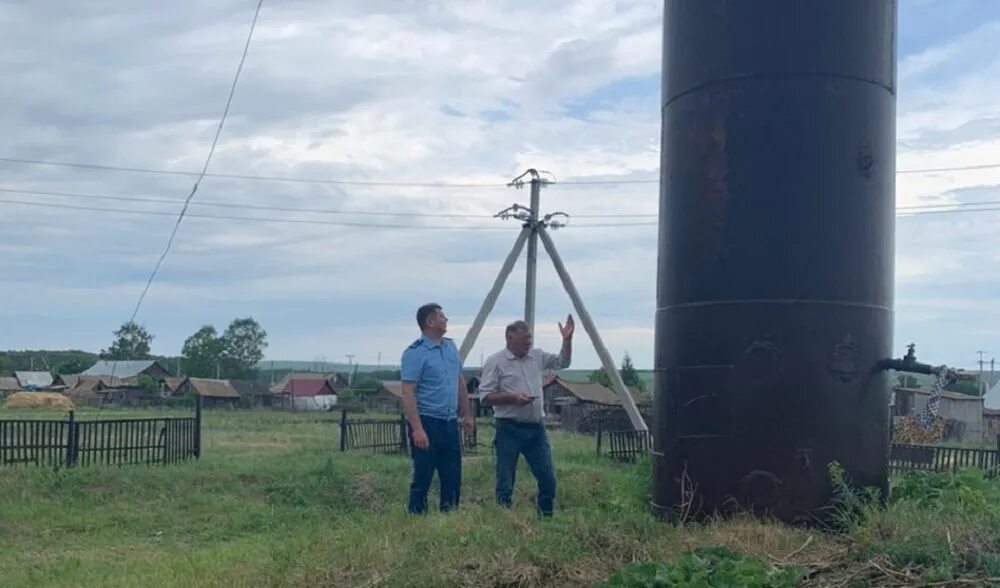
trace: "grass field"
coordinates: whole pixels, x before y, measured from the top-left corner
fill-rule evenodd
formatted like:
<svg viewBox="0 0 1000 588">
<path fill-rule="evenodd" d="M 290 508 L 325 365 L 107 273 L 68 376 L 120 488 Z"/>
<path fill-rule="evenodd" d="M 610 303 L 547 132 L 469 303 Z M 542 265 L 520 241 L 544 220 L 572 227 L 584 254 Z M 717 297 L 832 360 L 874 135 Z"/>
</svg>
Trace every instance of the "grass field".
<svg viewBox="0 0 1000 588">
<path fill-rule="evenodd" d="M 706 525 L 668 525 L 652 517 L 647 510 L 648 464 L 621 467 L 593 455 L 593 439 L 561 434 L 552 435 L 559 482 L 556 518 L 538 521 L 532 508 L 533 478 L 519 471 L 515 510 L 505 511 L 492 506 L 492 460 L 488 451 L 464 461 L 463 508 L 455 513 L 410 517 L 403 510 L 410 465 L 405 457 L 339 452 L 336 414 L 206 411 L 204 455 L 200 461 L 165 467 L 83 468 L 57 471 L 20 467 L 0 469 L 0 586 L 296 586 L 595 586 L 631 562 L 670 562 L 683 553 L 699 547 L 722 545 L 777 566 L 802 565 L 809 585 L 913 585 L 920 581 L 970 585 L 1000 574 L 1000 503 L 996 485 L 971 476 L 960 480 L 941 478 L 913 480 L 890 508 L 847 520 L 842 534 L 805 530 L 743 518 Z M 493 430 L 483 427 L 480 441 L 488 442 Z"/>
</svg>

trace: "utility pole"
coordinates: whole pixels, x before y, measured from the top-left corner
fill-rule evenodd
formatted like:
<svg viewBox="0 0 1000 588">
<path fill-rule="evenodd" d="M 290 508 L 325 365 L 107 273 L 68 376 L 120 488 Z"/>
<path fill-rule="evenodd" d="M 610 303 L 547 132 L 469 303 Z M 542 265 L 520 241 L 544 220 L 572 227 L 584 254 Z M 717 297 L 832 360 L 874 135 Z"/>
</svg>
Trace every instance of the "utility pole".
<svg viewBox="0 0 1000 588">
<path fill-rule="evenodd" d="M 979 373 L 980 395 L 981 396 L 985 394 L 986 388 L 985 382 L 983 378 L 984 376 L 984 355 L 987 351 L 979 350 L 976 352 L 979 356 Z"/>
<path fill-rule="evenodd" d="M 990 364 L 990 372 L 989 385 L 987 388 L 987 393 L 993 387 L 995 383 L 994 374 L 994 365 L 995 359 L 991 357 Z"/>
<path fill-rule="evenodd" d="M 536 291 L 538 231 L 538 224 L 541 186 L 548 181 L 541 179 L 536 170 L 530 169 L 512 182 L 515 186 L 526 175 L 530 174 L 532 178 L 530 182 L 530 219 L 524 226 L 530 229 L 527 252 L 526 268 L 525 321 L 528 325 L 530 330 L 534 332 L 535 323 Z"/>
<path fill-rule="evenodd" d="M 352 369 L 354 354 L 346 354 L 345 356 L 348 360 L 348 386 L 352 386 L 353 374 Z"/>
<path fill-rule="evenodd" d="M 494 216 L 503 219 L 512 218 L 523 222 L 522 229 L 504 263 L 460 347 L 459 354 L 463 363 L 472 349 L 483 326 L 525 245 L 529 245 L 527 283 L 525 303 L 525 319 L 533 333 L 535 308 L 535 277 L 537 261 L 537 245 L 532 245 L 537 239 L 541 240 L 566 291 L 611 381 L 611 388 L 620 399 L 634 429 L 640 431 L 648 431 L 648 427 L 624 384 L 618 371 L 557 250 L 547 228 L 556 229 L 565 225 L 565 221 L 556 217 L 569 217 L 563 212 L 553 212 L 540 217 L 539 208 L 539 196 L 541 187 L 550 182 L 541 178 L 536 170 L 530 169 L 507 185 L 519 188 L 523 186 L 525 176 L 531 175 L 532 200 L 530 208 L 515 204 Z"/>
</svg>

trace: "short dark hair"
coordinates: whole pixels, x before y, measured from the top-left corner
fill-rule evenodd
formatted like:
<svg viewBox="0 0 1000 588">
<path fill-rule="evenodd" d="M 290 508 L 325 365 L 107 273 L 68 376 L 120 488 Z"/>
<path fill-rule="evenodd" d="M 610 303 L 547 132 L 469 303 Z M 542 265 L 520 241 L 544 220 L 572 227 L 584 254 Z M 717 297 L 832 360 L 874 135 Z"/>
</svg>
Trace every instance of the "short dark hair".
<svg viewBox="0 0 1000 588">
<path fill-rule="evenodd" d="M 427 320 L 432 314 L 442 309 L 441 305 L 434 303 L 429 303 L 422 306 L 417 310 L 416 317 L 419 326 L 421 330 L 425 328 Z"/>
<path fill-rule="evenodd" d="M 507 325 L 505 332 L 505 336 L 509 336 L 512 332 L 530 332 L 530 328 L 526 321 L 522 320 L 517 320 Z"/>
</svg>

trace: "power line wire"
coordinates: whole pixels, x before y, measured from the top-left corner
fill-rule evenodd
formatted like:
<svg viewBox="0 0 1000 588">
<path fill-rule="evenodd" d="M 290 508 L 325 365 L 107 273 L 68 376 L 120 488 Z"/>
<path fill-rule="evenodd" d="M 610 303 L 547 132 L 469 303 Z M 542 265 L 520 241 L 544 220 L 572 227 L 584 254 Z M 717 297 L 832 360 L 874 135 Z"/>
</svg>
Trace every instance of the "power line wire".
<svg viewBox="0 0 1000 588">
<path fill-rule="evenodd" d="M 338 226 L 378 229 L 453 230 L 481 231 L 502 230 L 510 230 L 509 227 L 478 225 L 423 225 L 396 223 L 375 223 L 305 219 L 291 219 L 272 217 L 259 217 L 189 213 L 185 217 L 212 220 L 285 223 L 296 224 Z M 48 208 L 128 214 L 160 216 L 174 216 L 173 212 L 83 206 L 4 199 L 0 199 L 0 204 L 8 204 Z M 942 214 L 1000 211 L 999 207 L 965 208 L 945 210 L 901 211 L 897 212 L 898 217 L 924 216 Z M 602 228 L 648 226 L 658 226 L 658 221 L 641 222 L 572 223 L 565 226 L 570 229 L 585 228 Z"/>
<path fill-rule="evenodd" d="M 310 178 L 287 176 L 273 176 L 225 173 L 203 173 L 188 171 L 132 167 L 5 157 L 0 157 L 0 162 L 17 164 L 62 167 L 108 171 L 179 176 L 190 176 L 259 181 L 336 185 L 348 185 L 381 187 L 461 189 L 465 188 L 494 189 L 507 189 L 506 183 L 453 183 L 441 181 L 422 182 L 418 181 L 387 181 Z M 551 186 L 582 186 L 659 184 L 659 179 L 619 179 L 617 180 L 576 180 L 551 182 Z M 897 170 L 895 174 L 919 174 L 978 170 L 1000 168 L 1000 163 L 983 164 L 947 167 Z"/>
<path fill-rule="evenodd" d="M 213 215 L 190 213 L 185 218 L 192 218 L 216 220 L 284 223 L 366 228 L 434 230 L 473 230 L 477 231 L 486 230 L 512 230 L 513 227 L 464 225 L 427 225 L 355 222 L 345 221 L 328 221 L 308 219 L 288 219 L 272 217 L 255 217 L 224 215 Z M 174 217 L 175 213 L 163 211 L 141 210 L 84 206 L 0 199 L 0 203 L 49 208 L 114 213 Z"/>
<path fill-rule="evenodd" d="M 408 188 L 429 188 L 466 189 L 470 188 L 487 189 L 507 189 L 506 183 L 452 183 L 440 181 L 429 182 L 407 181 L 378 181 L 312 178 L 281 176 L 273 176 L 209 172 L 202 176 L 214 178 L 313 184 Z M 0 162 L 20 164 L 75 168 L 108 171 L 179 176 L 199 176 L 198 172 L 90 164 L 11 158 L 0 157 Z"/>
<path fill-rule="evenodd" d="M 398 217 L 485 219 L 494 218 L 494 214 L 397 212 L 349 209 L 302 208 L 247 204 L 199 199 L 191 202 L 191 206 L 201 206 L 282 212 L 318 214 Z M 96 194 L 11 188 L 0 187 L 0 193 L 35 195 L 56 197 L 159 204 L 179 204 L 184 202 L 178 198 Z M 945 203 L 903 206 L 897 207 L 896 212 L 916 210 L 930 210 L 1000 205 L 1000 199 L 989 201 Z M 573 213 L 572 218 L 613 219 L 611 218 L 659 218 L 657 213 Z"/>
<path fill-rule="evenodd" d="M 434 218 L 493 218 L 494 214 L 396 212 L 340 209 L 299 208 L 244 204 L 229 202 L 202 200 L 200 199 L 191 203 L 194 206 L 210 206 L 214 207 L 304 213 L 380 216 Z M 6 188 L 0 188 L 0 193 L 25 194 L 58 197 L 147 203 L 158 204 L 180 204 L 184 200 L 176 198 L 93 194 Z"/>
<path fill-rule="evenodd" d="M 237 69 L 230 87 L 225 106 L 203 166 L 188 195 L 178 216 L 165 248 L 155 265 L 138 300 L 129 322 L 134 322 L 142 304 L 162 264 L 169 252 L 192 199 L 197 192 L 200 182 L 204 179 L 215 151 L 231 106 L 241 73 L 245 64 L 249 48 L 260 12 L 264 0 L 258 1 Z"/>
</svg>

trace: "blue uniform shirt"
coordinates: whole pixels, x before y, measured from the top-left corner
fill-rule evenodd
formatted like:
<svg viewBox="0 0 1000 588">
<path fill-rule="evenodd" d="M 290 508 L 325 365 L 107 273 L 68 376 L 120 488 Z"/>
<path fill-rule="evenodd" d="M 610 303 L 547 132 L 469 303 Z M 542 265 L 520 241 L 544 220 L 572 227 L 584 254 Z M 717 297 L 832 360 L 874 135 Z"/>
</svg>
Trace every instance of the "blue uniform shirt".
<svg viewBox="0 0 1000 588">
<path fill-rule="evenodd" d="M 438 343 L 433 342 L 425 337 L 421 337 L 404 351 L 401 362 L 401 381 L 414 383 L 418 413 L 423 416 L 445 419 L 456 419 L 458 399 L 458 385 L 461 374 L 461 362 L 456 346 L 450 338 L 444 338 Z"/>
</svg>

